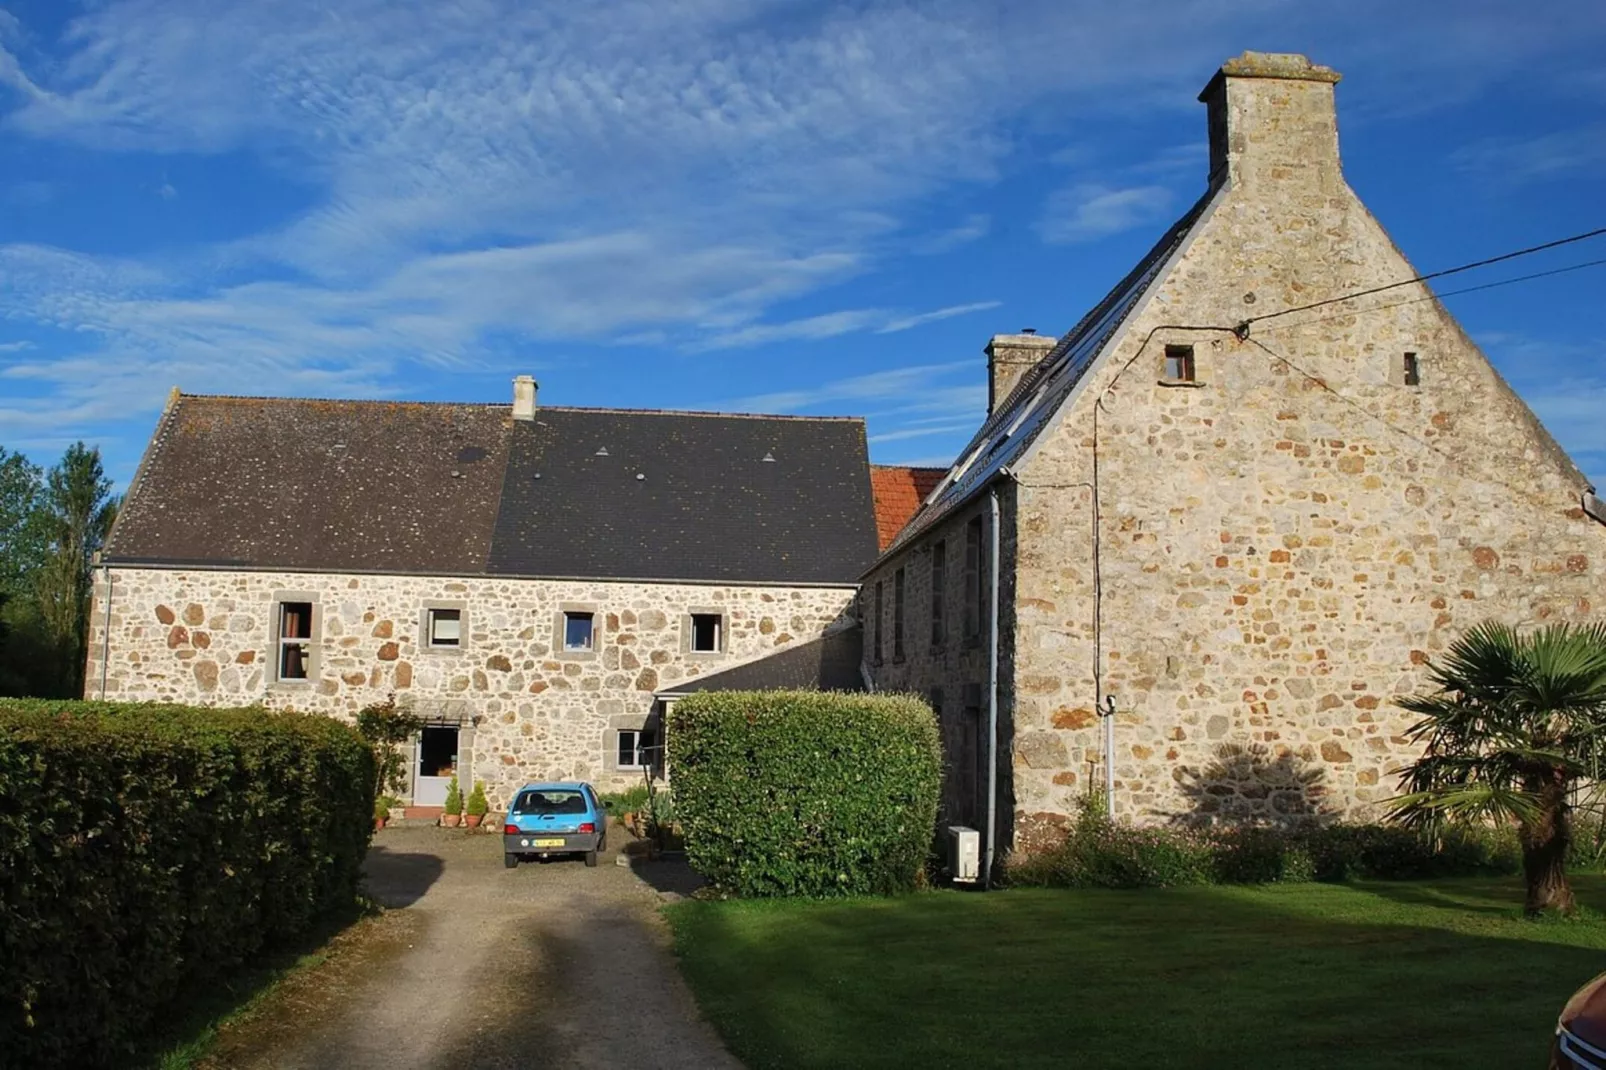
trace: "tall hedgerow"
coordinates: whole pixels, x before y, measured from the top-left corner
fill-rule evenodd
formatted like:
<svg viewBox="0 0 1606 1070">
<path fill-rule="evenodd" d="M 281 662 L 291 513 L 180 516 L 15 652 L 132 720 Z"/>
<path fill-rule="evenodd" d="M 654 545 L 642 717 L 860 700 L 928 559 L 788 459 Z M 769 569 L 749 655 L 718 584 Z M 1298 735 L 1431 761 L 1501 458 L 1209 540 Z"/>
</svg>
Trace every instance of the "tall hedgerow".
<svg viewBox="0 0 1606 1070">
<path fill-rule="evenodd" d="M 682 699 L 672 710 L 666 738 L 677 813 L 691 865 L 721 891 L 740 896 L 887 894 L 913 889 L 931 846 L 940 785 L 941 751 L 935 716 L 921 700 L 910 696 L 778 691 L 705 693 Z"/>
<path fill-rule="evenodd" d="M 373 753 L 353 728 L 326 717 L 246 709 L 220 710 L 176 706 L 0 700 L 0 1064 L 36 1067 L 126 1065 L 132 1046 L 179 992 L 217 976 L 355 901 L 359 870 L 371 834 L 375 771 Z"/>
</svg>

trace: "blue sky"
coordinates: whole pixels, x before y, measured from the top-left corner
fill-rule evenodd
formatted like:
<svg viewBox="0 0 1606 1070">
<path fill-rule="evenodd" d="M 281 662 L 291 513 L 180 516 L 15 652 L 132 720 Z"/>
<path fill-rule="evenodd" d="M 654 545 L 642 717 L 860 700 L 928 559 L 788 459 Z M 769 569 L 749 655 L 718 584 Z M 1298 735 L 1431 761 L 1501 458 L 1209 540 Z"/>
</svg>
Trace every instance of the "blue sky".
<svg viewBox="0 0 1606 1070">
<path fill-rule="evenodd" d="M 1024 0 L 820 3 L 815 0 L 611 0 L 574 4 L 487 0 L 99 0 L 0 0 L 0 444 L 48 461 L 78 436 L 101 444 L 117 481 L 130 477 L 167 391 L 505 401 L 514 373 L 535 374 L 545 404 L 710 408 L 867 415 L 875 461 L 945 464 L 979 421 L 985 401 L 984 341 L 995 332 L 1064 332 L 1204 188 L 1205 124 L 1195 96 L 1220 61 L 1247 48 L 1303 52 L 1344 72 L 1339 117 L 1348 179 L 1424 272 L 1606 224 L 1606 4 L 1273 0 L 1082 3 Z M 1449 299 L 1451 309 L 1589 474 L 1606 486 L 1606 268 Z M 1445 281 L 1444 290 L 1606 256 L 1601 240 Z"/>
</svg>

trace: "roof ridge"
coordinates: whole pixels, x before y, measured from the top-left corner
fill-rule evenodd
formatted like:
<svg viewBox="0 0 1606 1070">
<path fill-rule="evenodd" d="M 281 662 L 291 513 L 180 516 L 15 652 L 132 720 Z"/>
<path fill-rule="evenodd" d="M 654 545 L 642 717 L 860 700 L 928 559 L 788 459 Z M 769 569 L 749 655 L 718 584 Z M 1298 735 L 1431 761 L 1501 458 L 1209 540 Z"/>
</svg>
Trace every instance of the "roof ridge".
<svg viewBox="0 0 1606 1070">
<path fill-rule="evenodd" d="M 265 402 L 291 404 L 322 404 L 392 406 L 396 407 L 419 406 L 501 409 L 511 409 L 511 403 L 504 402 L 409 399 L 308 397 L 270 395 L 196 394 L 176 392 L 170 402 L 193 400 L 228 402 Z M 692 409 L 636 408 L 601 406 L 564 406 L 542 405 L 535 409 L 537 416 L 543 412 L 578 412 L 768 420 L 836 422 L 865 422 L 865 417 L 853 415 L 819 415 L 742 412 Z"/>
</svg>

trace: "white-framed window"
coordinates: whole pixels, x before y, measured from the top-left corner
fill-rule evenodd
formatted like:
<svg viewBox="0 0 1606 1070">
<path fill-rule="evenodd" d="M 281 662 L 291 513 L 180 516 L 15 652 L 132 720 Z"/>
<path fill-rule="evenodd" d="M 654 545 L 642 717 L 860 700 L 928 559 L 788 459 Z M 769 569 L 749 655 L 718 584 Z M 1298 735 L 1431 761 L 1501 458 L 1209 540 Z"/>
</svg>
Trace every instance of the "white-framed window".
<svg viewBox="0 0 1606 1070">
<path fill-rule="evenodd" d="M 1193 345 L 1166 345 L 1165 350 L 1165 379 L 1174 382 L 1197 382 L 1194 349 Z"/>
<path fill-rule="evenodd" d="M 281 681 L 308 680 L 312 674 L 314 627 L 314 608 L 312 602 L 298 601 L 282 601 L 277 604 L 275 678 Z"/>
<path fill-rule="evenodd" d="M 563 647 L 564 651 L 587 652 L 595 650 L 594 622 L 595 614 L 588 611 L 571 610 L 563 612 Z"/>
<path fill-rule="evenodd" d="M 616 766 L 621 769 L 640 769 L 654 766 L 658 747 L 656 731 L 650 728 L 624 729 L 618 731 L 617 738 Z"/>
<path fill-rule="evenodd" d="M 462 610 L 455 608 L 427 608 L 425 616 L 425 638 L 426 646 L 433 649 L 458 649 L 462 644 Z"/>
<path fill-rule="evenodd" d="M 694 613 L 690 614 L 689 626 L 690 630 L 690 650 L 695 653 L 717 653 L 723 649 L 723 616 L 717 613 Z"/>
</svg>

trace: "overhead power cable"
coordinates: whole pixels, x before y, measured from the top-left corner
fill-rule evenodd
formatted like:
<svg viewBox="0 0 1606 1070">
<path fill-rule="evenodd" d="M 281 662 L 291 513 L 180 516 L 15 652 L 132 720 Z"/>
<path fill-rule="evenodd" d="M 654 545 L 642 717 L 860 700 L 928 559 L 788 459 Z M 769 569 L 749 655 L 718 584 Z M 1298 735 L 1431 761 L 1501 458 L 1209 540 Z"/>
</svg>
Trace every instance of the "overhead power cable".
<svg viewBox="0 0 1606 1070">
<path fill-rule="evenodd" d="M 1594 267 L 1606 266 L 1606 257 L 1563 267 L 1444 292 L 1375 306 L 1350 312 L 1336 313 L 1330 316 L 1320 317 L 1284 327 L 1307 325 L 1337 318 L 1374 313 L 1390 309 L 1437 299 L 1442 299 L 1568 273 Z"/>
<path fill-rule="evenodd" d="M 1605 235 L 1606 226 L 1593 230 L 1458 266 L 1375 287 L 1364 289 L 1335 297 L 1245 319 L 1238 324 L 1236 331 L 1240 337 L 1247 337 L 1252 324 L 1299 312 L 1306 311 L 1427 281 L 1460 273 Z"/>
</svg>

